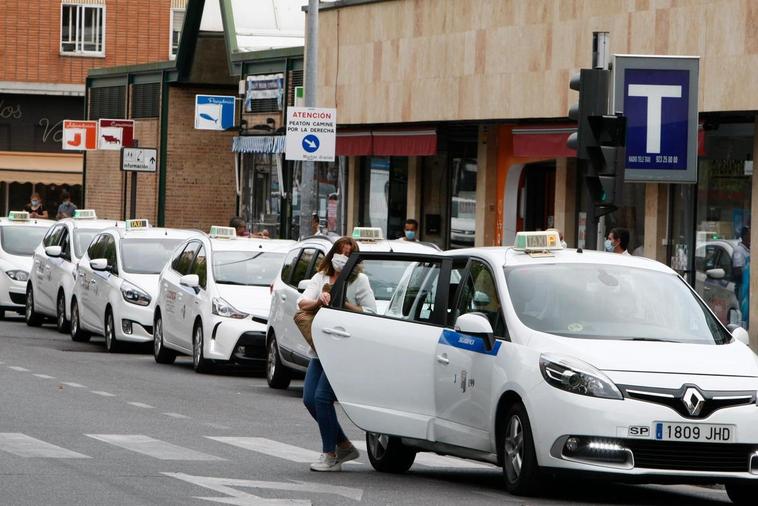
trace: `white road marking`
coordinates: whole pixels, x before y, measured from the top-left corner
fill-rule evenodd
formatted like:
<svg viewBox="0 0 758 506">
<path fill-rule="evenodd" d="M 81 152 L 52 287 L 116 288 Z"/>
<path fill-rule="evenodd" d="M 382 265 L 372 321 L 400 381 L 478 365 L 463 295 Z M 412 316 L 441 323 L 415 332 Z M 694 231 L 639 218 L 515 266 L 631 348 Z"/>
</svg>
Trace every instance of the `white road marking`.
<svg viewBox="0 0 758 506">
<path fill-rule="evenodd" d="M 237 489 L 238 488 L 246 488 L 287 491 L 292 492 L 336 495 L 359 502 L 362 500 L 363 493 L 362 489 L 309 482 L 275 482 L 196 476 L 180 473 L 161 473 L 167 476 L 175 478 L 197 486 L 207 488 L 224 495 L 226 497 L 195 497 L 198 499 L 227 504 L 232 504 L 240 506 L 266 506 L 287 504 L 298 505 L 310 505 L 312 501 L 299 499 L 282 499 L 262 498 Z"/>
<path fill-rule="evenodd" d="M 143 403 L 139 402 L 128 402 L 128 404 L 137 407 L 147 409 L 154 409 L 154 407 L 148 404 Z"/>
<path fill-rule="evenodd" d="M 497 468 L 494 465 L 466 460 L 454 457 L 444 456 L 426 452 L 419 452 L 416 456 L 414 464 L 419 464 L 427 467 L 438 468 L 480 469 L 486 469 L 493 470 Z M 352 442 L 355 447 L 364 452 L 367 451 L 365 440 L 354 440 Z"/>
<path fill-rule="evenodd" d="M 221 458 L 172 444 L 143 435 L 98 434 L 86 434 L 88 437 L 135 452 L 162 460 L 210 461 L 215 461 L 226 460 Z"/>
<path fill-rule="evenodd" d="M 265 438 L 257 437 L 239 437 L 205 436 L 209 439 L 244 449 L 291 461 L 298 463 L 310 463 L 317 462 L 321 456 L 320 452 L 310 450 Z M 357 462 L 349 462 L 348 464 L 361 464 Z"/>
<path fill-rule="evenodd" d="M 227 430 L 231 428 L 228 426 L 216 423 L 206 423 L 203 425 L 205 425 L 209 427 L 222 430 Z"/>
<path fill-rule="evenodd" d="M 167 413 L 162 413 L 163 415 L 178 419 L 188 419 L 191 418 L 187 416 L 179 413 L 169 412 L 165 412 Z"/>
<path fill-rule="evenodd" d="M 30 370 L 23 367 L 17 366 L 8 366 L 8 368 L 15 371 L 23 372 L 27 372 Z"/>
<path fill-rule="evenodd" d="M 0 433 L 0 450 L 22 457 L 60 458 L 62 459 L 85 458 L 90 458 L 90 457 L 40 440 L 26 435 L 22 433 Z"/>
<path fill-rule="evenodd" d="M 61 384 L 75 388 L 86 388 L 86 386 L 78 383 L 72 382 L 62 382 Z"/>
<path fill-rule="evenodd" d="M 56 377 L 43 374 L 33 374 L 33 376 L 43 379 L 56 379 L 54 378 Z"/>
<path fill-rule="evenodd" d="M 94 391 L 90 391 L 91 393 L 105 397 L 114 397 L 117 395 L 104 391 L 96 391 L 92 390 Z"/>
</svg>

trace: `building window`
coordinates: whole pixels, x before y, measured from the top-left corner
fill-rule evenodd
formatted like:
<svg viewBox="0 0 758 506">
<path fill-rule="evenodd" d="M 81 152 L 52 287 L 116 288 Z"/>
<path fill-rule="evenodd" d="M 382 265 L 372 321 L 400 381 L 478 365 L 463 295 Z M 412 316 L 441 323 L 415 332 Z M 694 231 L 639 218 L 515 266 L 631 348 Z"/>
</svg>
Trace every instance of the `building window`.
<svg viewBox="0 0 758 506">
<path fill-rule="evenodd" d="M 160 99 L 161 83 L 146 83 L 144 84 L 136 84 L 132 86 L 131 107 L 131 118 L 146 118 L 159 117 L 160 113 Z"/>
<path fill-rule="evenodd" d="M 111 86 L 113 87 L 90 88 L 90 104 L 89 119 L 94 120 L 102 118 L 113 119 L 122 119 L 126 118 L 125 100 L 126 86 Z"/>
<path fill-rule="evenodd" d="M 105 5 L 87 5 L 65 2 L 61 6 L 61 54 L 104 56 Z"/>
<path fill-rule="evenodd" d="M 185 9 L 171 9 L 170 50 L 169 59 L 175 59 L 178 52 L 182 29 L 185 16 Z"/>
</svg>

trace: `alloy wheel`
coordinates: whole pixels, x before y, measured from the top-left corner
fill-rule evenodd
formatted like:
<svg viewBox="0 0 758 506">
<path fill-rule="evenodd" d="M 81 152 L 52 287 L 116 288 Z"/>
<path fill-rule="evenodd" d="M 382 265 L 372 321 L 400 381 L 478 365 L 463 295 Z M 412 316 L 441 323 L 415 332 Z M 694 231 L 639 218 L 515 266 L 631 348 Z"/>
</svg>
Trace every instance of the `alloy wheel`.
<svg viewBox="0 0 758 506">
<path fill-rule="evenodd" d="M 273 381 L 274 376 L 276 373 L 276 362 L 277 358 L 276 351 L 276 344 L 274 339 L 271 339 L 269 342 L 267 362 L 267 378 L 269 382 Z"/>
<path fill-rule="evenodd" d="M 156 357 L 160 354 L 162 347 L 162 318 L 156 318 L 154 325 L 154 353 Z"/>
<path fill-rule="evenodd" d="M 193 360 L 195 368 L 197 369 L 200 363 L 202 353 L 203 341 L 203 337 L 202 328 L 198 325 L 195 329 L 195 334 L 193 342 Z"/>
<path fill-rule="evenodd" d="M 79 330 L 79 319 L 78 306 L 75 302 L 72 307 L 71 322 L 71 331 L 73 335 L 78 334 Z"/>
<path fill-rule="evenodd" d="M 510 419 L 506 428 L 505 443 L 505 454 L 504 465 L 507 477 L 509 481 L 514 482 L 520 478 L 524 455 L 523 426 L 519 415 L 513 415 Z"/>
<path fill-rule="evenodd" d="M 113 317 L 110 312 L 106 314 L 105 327 L 105 332 L 106 346 L 108 350 L 112 349 L 114 345 L 115 335 L 114 337 Z"/>
<path fill-rule="evenodd" d="M 33 292 L 31 288 L 28 288 L 26 296 L 25 315 L 27 322 L 32 320 L 33 315 Z"/>
<path fill-rule="evenodd" d="M 65 325 L 65 301 L 63 296 L 59 296 L 57 306 L 57 324 L 59 329 L 63 329 Z"/>
<path fill-rule="evenodd" d="M 369 433 L 368 436 L 369 449 L 376 460 L 381 460 L 386 454 L 389 443 L 389 436 L 385 435 L 386 434 Z"/>
</svg>

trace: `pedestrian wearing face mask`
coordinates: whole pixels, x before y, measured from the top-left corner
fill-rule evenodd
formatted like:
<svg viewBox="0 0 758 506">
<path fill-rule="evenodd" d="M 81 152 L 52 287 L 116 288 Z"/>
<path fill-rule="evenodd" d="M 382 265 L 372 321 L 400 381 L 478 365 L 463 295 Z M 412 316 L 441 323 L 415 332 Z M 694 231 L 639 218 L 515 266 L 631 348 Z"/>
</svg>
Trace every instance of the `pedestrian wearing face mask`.
<svg viewBox="0 0 758 506">
<path fill-rule="evenodd" d="M 605 251 L 625 255 L 630 255 L 628 250 L 630 235 L 628 229 L 617 227 L 610 231 L 605 242 Z"/>
<path fill-rule="evenodd" d="M 39 194 L 35 192 L 31 196 L 30 203 L 25 206 L 24 210 L 29 213 L 30 218 L 41 218 L 45 219 L 48 218 L 48 213 L 44 206 Z"/>
<path fill-rule="evenodd" d="M 359 453 L 346 436 L 339 424 L 334 405 L 336 397 L 314 349 L 306 374 L 303 391 L 303 400 L 306 407 L 319 426 L 322 442 L 322 451 L 321 460 L 310 465 L 311 471 L 340 471 L 342 463 L 359 458 Z M 321 306 L 328 306 L 331 301 L 330 289 L 345 266 L 351 253 L 359 250 L 357 242 L 350 237 L 342 237 L 336 241 L 319 266 L 318 271 L 311 279 L 306 289 L 298 300 L 299 310 L 316 312 Z M 367 277 L 358 269 L 354 269 L 347 281 L 344 308 L 354 311 L 376 312 L 376 302 Z"/>
<path fill-rule="evenodd" d="M 404 235 L 400 240 L 413 241 L 418 241 L 418 222 L 414 219 L 410 218 L 405 221 L 404 228 Z"/>
</svg>

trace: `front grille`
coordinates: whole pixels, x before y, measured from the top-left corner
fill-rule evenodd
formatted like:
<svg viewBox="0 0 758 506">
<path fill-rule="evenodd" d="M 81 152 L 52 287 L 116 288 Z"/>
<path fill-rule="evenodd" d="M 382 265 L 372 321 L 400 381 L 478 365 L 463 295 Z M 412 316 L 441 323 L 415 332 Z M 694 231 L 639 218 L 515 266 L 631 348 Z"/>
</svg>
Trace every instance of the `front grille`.
<svg viewBox="0 0 758 506">
<path fill-rule="evenodd" d="M 25 294 L 22 294 L 10 292 L 9 294 L 10 296 L 11 303 L 23 305 L 25 304 Z"/>
<path fill-rule="evenodd" d="M 658 404 L 666 406 L 685 418 L 696 419 L 704 419 L 720 409 L 745 405 L 756 405 L 756 391 L 716 391 L 700 390 L 696 385 L 686 384 L 677 389 L 658 388 L 654 387 L 625 385 L 618 385 L 625 398 Z M 694 388 L 700 394 L 702 402 L 695 412 L 689 411 L 685 398 Z"/>
<path fill-rule="evenodd" d="M 691 471 L 742 472 L 749 472 L 750 463 L 750 457 L 756 450 L 756 446 L 745 444 L 727 444 L 711 443 L 658 441 L 627 439 L 619 443 L 633 452 L 635 468 L 661 469 Z"/>
</svg>

